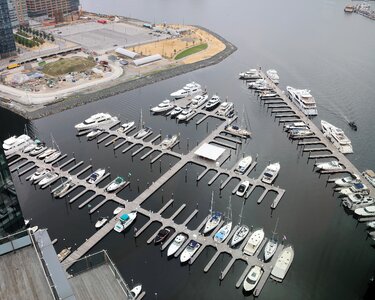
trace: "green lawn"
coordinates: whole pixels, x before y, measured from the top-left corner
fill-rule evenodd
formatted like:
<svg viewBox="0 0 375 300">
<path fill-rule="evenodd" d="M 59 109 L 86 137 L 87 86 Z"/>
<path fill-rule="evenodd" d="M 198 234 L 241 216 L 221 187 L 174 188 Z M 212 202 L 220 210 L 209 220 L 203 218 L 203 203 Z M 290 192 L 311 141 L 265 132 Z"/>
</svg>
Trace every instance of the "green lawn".
<svg viewBox="0 0 375 300">
<path fill-rule="evenodd" d="M 66 74 L 70 72 L 78 72 L 93 68 L 96 64 L 94 60 L 86 59 L 88 58 L 78 57 L 72 57 L 70 58 L 62 58 L 57 61 L 51 63 L 47 63 L 43 68 L 43 72 L 49 75 L 54 76 L 62 75 Z"/>
<path fill-rule="evenodd" d="M 183 51 L 176 55 L 175 60 L 177 60 L 193 54 L 201 51 L 206 49 L 208 47 L 207 43 L 205 43 L 203 44 L 197 45 Z"/>
</svg>

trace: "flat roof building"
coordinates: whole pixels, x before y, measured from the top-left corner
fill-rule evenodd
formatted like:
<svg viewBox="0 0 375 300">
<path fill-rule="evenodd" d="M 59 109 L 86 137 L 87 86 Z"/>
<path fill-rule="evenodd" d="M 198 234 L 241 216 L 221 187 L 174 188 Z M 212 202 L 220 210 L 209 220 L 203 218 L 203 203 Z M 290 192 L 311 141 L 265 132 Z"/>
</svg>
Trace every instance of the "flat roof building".
<svg viewBox="0 0 375 300">
<path fill-rule="evenodd" d="M 26 0 L 27 3 L 28 15 L 33 18 L 38 17 L 47 16 L 51 18 L 60 18 L 65 15 L 75 11 L 78 11 L 79 7 L 79 0 Z"/>
</svg>

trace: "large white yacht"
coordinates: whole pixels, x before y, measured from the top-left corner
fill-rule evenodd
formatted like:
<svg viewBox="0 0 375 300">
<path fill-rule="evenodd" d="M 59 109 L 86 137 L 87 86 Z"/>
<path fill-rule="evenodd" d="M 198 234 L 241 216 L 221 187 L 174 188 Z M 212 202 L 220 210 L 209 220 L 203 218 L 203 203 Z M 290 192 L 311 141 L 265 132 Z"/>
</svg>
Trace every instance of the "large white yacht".
<svg viewBox="0 0 375 300">
<path fill-rule="evenodd" d="M 208 99 L 208 94 L 203 94 L 205 95 L 198 95 L 193 98 L 191 102 L 191 108 L 197 108 L 204 104 Z"/>
<path fill-rule="evenodd" d="M 78 130 L 83 130 L 96 128 L 102 126 L 100 125 L 105 125 L 113 123 L 114 123 L 119 120 L 118 119 L 117 117 L 112 117 L 110 114 L 106 113 L 98 113 L 94 115 L 93 115 L 87 119 L 83 122 L 76 125 L 75 124 L 75 128 Z"/>
<path fill-rule="evenodd" d="M 277 163 L 269 164 L 265 170 L 262 177 L 261 181 L 268 184 L 272 184 L 273 180 L 274 181 L 278 174 L 280 170 L 280 165 L 277 161 Z"/>
<path fill-rule="evenodd" d="M 345 134 L 343 130 L 323 120 L 321 120 L 321 127 L 324 134 L 333 144 L 340 152 L 344 154 L 353 153 L 353 149 L 351 143 L 351 142 Z"/>
<path fill-rule="evenodd" d="M 271 272 L 271 278 L 272 278 L 278 281 L 282 281 L 285 277 L 288 270 L 293 260 L 294 256 L 294 251 L 292 247 L 293 246 L 289 246 L 285 248 L 284 248 L 280 254 Z"/>
<path fill-rule="evenodd" d="M 304 89 L 296 89 L 292 87 L 288 86 L 286 87 L 288 94 L 289 98 L 293 101 L 300 110 L 307 116 L 314 116 L 318 114 L 316 104 L 314 97 L 310 94 L 310 90 Z"/>
<path fill-rule="evenodd" d="M 31 139 L 28 135 L 24 134 L 23 134 L 18 137 L 14 136 L 13 136 L 3 141 L 3 147 L 5 155 L 9 155 L 14 153 L 19 150 L 23 150 L 26 147 L 33 141 Z"/>
<path fill-rule="evenodd" d="M 264 238 L 264 231 L 261 227 L 261 229 L 255 230 L 251 235 L 244 249 L 243 250 L 244 254 L 249 255 L 254 255 L 254 254 L 259 247 Z"/>
<path fill-rule="evenodd" d="M 173 109 L 175 105 L 169 100 L 167 99 L 163 101 L 156 106 L 151 108 L 151 112 L 155 113 L 159 113 L 168 111 Z"/>
<path fill-rule="evenodd" d="M 195 82 L 191 82 L 186 85 L 181 89 L 170 94 L 170 96 L 176 99 L 178 99 L 190 96 L 195 96 L 202 93 L 201 85 Z"/>
</svg>

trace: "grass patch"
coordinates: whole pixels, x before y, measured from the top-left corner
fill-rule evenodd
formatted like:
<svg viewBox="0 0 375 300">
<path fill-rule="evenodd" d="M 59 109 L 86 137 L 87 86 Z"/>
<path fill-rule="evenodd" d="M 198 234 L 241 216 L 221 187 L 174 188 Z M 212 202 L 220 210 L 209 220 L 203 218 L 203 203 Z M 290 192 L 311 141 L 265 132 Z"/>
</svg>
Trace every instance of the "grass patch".
<svg viewBox="0 0 375 300">
<path fill-rule="evenodd" d="M 195 46 L 194 46 L 183 51 L 176 55 L 175 60 L 177 60 L 185 57 L 196 53 L 206 49 L 208 46 L 208 44 L 206 43 L 202 44 L 199 45 Z"/>
<path fill-rule="evenodd" d="M 50 63 L 48 63 L 44 66 L 43 71 L 46 74 L 53 76 L 63 75 L 68 73 L 71 72 L 79 72 L 84 71 L 88 69 L 93 68 L 96 64 L 94 60 L 81 57 L 72 57 L 70 58 L 62 58 L 57 61 Z"/>
</svg>

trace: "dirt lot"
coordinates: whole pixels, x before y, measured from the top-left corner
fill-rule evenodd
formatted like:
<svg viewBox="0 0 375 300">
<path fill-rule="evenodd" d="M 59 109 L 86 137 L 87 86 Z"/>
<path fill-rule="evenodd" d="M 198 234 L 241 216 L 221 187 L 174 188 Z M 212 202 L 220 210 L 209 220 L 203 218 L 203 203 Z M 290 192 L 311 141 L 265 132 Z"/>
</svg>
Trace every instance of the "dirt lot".
<svg viewBox="0 0 375 300">
<path fill-rule="evenodd" d="M 192 26 L 172 25 L 172 29 L 186 28 L 190 28 L 190 33 L 183 34 L 181 37 L 146 44 L 128 48 L 130 50 L 141 54 L 147 56 L 147 55 L 160 54 L 165 58 L 172 59 L 179 53 L 187 49 L 200 44 L 207 43 L 208 47 L 204 50 L 181 59 L 180 62 L 187 64 L 199 61 L 211 57 L 225 49 L 225 44 L 212 35 L 205 31 Z"/>
</svg>

